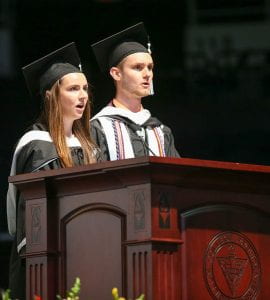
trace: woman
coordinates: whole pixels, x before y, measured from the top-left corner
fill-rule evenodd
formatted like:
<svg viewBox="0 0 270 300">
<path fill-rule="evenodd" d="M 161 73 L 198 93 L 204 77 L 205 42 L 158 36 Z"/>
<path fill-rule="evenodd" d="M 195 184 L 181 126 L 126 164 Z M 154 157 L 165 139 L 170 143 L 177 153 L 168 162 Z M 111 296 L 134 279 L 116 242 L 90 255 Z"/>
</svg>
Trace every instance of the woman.
<svg viewBox="0 0 270 300">
<path fill-rule="evenodd" d="M 90 115 L 89 92 L 89 87 L 85 76 L 79 68 L 80 60 L 74 42 L 42 58 L 23 68 L 23 72 L 30 92 L 35 99 L 39 93 L 43 102 L 43 109 L 37 122 L 31 126 L 30 130 L 26 132 L 18 142 L 14 155 L 11 170 L 11 175 L 30 172 L 94 163 L 99 160 L 99 151 L 91 139 L 89 124 Z M 7 199 L 7 209 L 8 225 L 10 234 L 15 236 L 10 265 L 10 286 L 12 298 L 25 299 L 25 261 L 20 257 L 25 251 L 26 240 L 25 235 L 25 203 L 19 192 L 14 185 L 9 184 Z"/>
</svg>

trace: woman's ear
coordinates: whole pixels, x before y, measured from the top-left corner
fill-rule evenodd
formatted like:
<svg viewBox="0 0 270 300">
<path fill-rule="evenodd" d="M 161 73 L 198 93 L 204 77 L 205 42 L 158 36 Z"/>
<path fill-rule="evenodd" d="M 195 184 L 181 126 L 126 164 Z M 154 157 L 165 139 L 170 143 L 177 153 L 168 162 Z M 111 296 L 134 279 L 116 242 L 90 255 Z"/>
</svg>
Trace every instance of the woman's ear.
<svg viewBox="0 0 270 300">
<path fill-rule="evenodd" d="M 119 81 L 121 78 L 121 70 L 117 67 L 112 67 L 110 70 L 110 74 L 115 81 Z"/>
</svg>

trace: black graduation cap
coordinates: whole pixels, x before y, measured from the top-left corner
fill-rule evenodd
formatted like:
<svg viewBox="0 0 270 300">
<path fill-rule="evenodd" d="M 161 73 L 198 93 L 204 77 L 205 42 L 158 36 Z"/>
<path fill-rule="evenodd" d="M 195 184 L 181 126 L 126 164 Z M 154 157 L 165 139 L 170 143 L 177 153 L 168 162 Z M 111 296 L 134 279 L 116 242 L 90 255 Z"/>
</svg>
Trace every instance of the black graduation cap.
<svg viewBox="0 0 270 300">
<path fill-rule="evenodd" d="M 35 100 L 39 95 L 43 95 L 46 90 L 50 89 L 57 80 L 61 78 L 65 75 L 71 73 L 76 73 L 81 72 L 80 67 L 81 64 L 79 55 L 74 42 L 72 42 L 27 65 L 28 66 L 23 67 L 22 70 L 28 89 L 31 95 Z"/>
<path fill-rule="evenodd" d="M 143 21 L 117 33 L 98 42 L 91 45 L 99 66 L 102 72 L 108 71 L 112 66 L 116 66 L 122 59 L 131 54 L 139 52 L 150 52 L 146 49 L 148 42 L 148 35 L 144 26 Z"/>
</svg>

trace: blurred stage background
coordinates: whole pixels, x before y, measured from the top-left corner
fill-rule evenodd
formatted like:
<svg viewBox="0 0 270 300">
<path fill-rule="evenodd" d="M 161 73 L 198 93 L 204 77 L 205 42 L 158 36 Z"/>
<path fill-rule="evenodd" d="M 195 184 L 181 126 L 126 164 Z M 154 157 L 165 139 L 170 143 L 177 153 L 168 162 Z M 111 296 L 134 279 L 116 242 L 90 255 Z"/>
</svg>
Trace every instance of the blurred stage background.
<svg viewBox="0 0 270 300">
<path fill-rule="evenodd" d="M 0 0 L 0 97 L 1 103 L 0 184 L 0 288 L 7 288 L 8 263 L 11 239 L 7 233 L 6 216 L 6 203 L 7 179 L 9 172 L 14 144 L 27 126 L 33 122 L 38 113 L 39 105 L 30 100 L 21 71 L 21 67 L 46 54 L 72 41 L 76 41 L 84 69 L 93 88 L 93 113 L 95 113 L 111 99 L 113 90 L 109 80 L 100 74 L 90 47 L 92 43 L 143 20 L 150 35 L 155 66 L 154 82 L 156 96 L 145 98 L 144 105 L 157 117 L 172 128 L 175 136 L 175 143 L 182 157 L 270 165 L 270 36 L 270 0 L 174 0 L 76 0 L 41 0 L 37 1 L 25 0 Z"/>
</svg>

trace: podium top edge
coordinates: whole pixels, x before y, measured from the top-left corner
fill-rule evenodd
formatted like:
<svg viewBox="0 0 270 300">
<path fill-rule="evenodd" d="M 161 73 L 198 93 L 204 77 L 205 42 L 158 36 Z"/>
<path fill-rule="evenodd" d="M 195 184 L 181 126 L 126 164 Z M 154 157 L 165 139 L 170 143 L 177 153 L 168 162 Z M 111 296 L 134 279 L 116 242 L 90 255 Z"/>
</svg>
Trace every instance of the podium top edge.
<svg viewBox="0 0 270 300">
<path fill-rule="evenodd" d="M 191 158 L 181 158 L 159 157 L 150 157 L 146 157 L 134 158 L 115 161 L 109 161 L 97 163 L 91 165 L 87 165 L 42 171 L 31 173 L 20 174 L 13 176 L 9 176 L 8 179 L 9 183 L 15 183 L 24 180 L 38 180 L 57 176 L 64 177 L 66 176 L 86 173 L 99 174 L 115 170 L 122 169 L 139 167 L 160 165 L 160 167 L 166 167 L 179 168 L 183 167 L 190 168 L 197 168 L 221 170 L 225 170 L 237 172 L 268 173 L 270 174 L 270 166 L 263 165 L 249 164 L 234 162 L 229 162 L 209 160 L 203 160 Z"/>
</svg>

